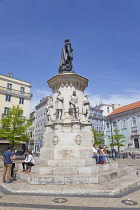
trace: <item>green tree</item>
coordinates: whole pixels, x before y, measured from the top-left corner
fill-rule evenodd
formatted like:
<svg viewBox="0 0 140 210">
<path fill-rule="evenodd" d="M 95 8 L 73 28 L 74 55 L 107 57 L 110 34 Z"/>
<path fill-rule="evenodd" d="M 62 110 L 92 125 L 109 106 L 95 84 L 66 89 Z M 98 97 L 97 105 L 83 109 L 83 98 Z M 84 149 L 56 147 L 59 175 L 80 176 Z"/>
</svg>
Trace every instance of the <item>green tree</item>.
<svg viewBox="0 0 140 210">
<path fill-rule="evenodd" d="M 28 119 L 22 116 L 23 112 L 19 105 L 17 106 L 11 106 L 13 107 L 9 109 L 7 115 L 1 119 L 0 124 L 0 138 L 3 138 L 9 140 L 9 143 L 13 145 L 22 141 L 22 142 L 26 142 L 29 138 L 29 133 L 27 131 L 31 123 Z"/>
<path fill-rule="evenodd" d="M 100 131 L 98 131 L 94 129 L 92 129 L 93 134 L 94 138 L 94 143 L 99 146 L 104 144 L 105 140 L 104 139 L 104 134 L 99 132 Z"/>
<path fill-rule="evenodd" d="M 115 146 L 119 147 L 118 148 L 118 154 L 120 151 L 120 147 L 125 145 L 122 143 L 126 142 L 126 140 L 122 140 L 126 137 L 124 135 L 120 134 L 119 135 L 120 130 L 118 130 L 117 126 L 114 130 L 114 136 L 113 134 L 110 138 L 111 140 L 110 147 L 113 148 Z"/>
</svg>

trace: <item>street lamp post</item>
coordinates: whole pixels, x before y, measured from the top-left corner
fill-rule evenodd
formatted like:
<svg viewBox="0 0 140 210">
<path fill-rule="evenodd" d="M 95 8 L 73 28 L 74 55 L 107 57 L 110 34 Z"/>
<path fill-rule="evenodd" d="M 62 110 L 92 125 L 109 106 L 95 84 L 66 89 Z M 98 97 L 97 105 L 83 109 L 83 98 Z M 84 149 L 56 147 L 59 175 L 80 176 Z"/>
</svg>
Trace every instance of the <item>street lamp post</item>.
<svg viewBox="0 0 140 210">
<path fill-rule="evenodd" d="M 113 155 L 114 153 L 114 142 L 113 135 L 112 122 L 110 117 L 110 120 L 111 132 L 112 146 L 112 158 L 115 159 L 115 156 Z"/>
</svg>

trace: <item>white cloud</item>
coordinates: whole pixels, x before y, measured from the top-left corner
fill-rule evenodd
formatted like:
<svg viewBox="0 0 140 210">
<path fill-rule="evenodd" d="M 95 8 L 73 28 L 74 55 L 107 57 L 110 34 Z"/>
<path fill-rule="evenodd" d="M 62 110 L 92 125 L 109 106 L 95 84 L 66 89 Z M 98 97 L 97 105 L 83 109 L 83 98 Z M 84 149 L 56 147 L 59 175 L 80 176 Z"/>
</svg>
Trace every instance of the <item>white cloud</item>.
<svg viewBox="0 0 140 210">
<path fill-rule="evenodd" d="M 140 91 L 136 91 L 132 90 L 134 91 L 130 90 L 132 91 L 128 91 L 122 94 L 114 94 L 106 96 L 105 96 L 98 95 L 88 94 L 89 95 L 89 99 L 91 103 L 91 106 L 95 106 L 97 104 L 101 103 L 101 102 L 105 104 L 120 104 L 122 106 L 130 104 L 136 102 L 140 100 Z"/>
</svg>

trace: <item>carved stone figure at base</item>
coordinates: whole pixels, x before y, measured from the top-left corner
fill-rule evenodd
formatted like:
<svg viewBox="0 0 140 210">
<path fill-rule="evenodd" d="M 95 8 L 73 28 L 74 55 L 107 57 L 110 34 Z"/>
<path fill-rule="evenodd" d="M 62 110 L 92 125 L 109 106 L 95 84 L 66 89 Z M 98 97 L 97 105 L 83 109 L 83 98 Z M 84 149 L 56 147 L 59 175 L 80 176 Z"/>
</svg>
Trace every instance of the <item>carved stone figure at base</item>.
<svg viewBox="0 0 140 210">
<path fill-rule="evenodd" d="M 85 95 L 84 99 L 83 100 L 83 121 L 88 121 L 88 120 L 90 113 L 90 103 L 88 99 L 88 95 Z"/>
<path fill-rule="evenodd" d="M 79 112 L 78 97 L 76 95 L 76 91 L 73 91 L 73 93 L 70 97 L 70 99 L 69 103 L 70 107 L 69 112 L 73 119 L 79 119 Z"/>
<path fill-rule="evenodd" d="M 60 91 L 57 92 L 58 94 L 56 98 L 55 106 L 56 110 L 56 120 L 61 120 L 62 119 L 63 107 L 63 98 Z"/>
<path fill-rule="evenodd" d="M 53 101 L 52 97 L 48 97 L 48 100 L 46 108 L 46 114 L 48 118 L 49 123 L 50 122 L 53 121 Z"/>
</svg>

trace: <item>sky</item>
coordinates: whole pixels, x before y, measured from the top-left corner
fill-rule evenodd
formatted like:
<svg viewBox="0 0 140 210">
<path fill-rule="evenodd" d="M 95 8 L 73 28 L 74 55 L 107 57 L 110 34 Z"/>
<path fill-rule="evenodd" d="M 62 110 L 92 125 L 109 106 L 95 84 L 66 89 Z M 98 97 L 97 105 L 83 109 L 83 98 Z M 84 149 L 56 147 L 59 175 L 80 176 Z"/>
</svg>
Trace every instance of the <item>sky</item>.
<svg viewBox="0 0 140 210">
<path fill-rule="evenodd" d="M 140 77 L 140 0 L 0 0 L 0 74 L 5 75 L 9 73 L 13 73 L 13 77 L 31 83 L 32 87 L 30 92 L 34 94 L 31 104 L 31 110 L 35 107 L 43 97 L 53 94 L 47 83 L 47 82 L 53 75 L 57 75 L 60 61 L 62 47 L 65 39 L 69 38 L 73 49 L 73 64 L 75 72 L 80 75 L 89 79 L 88 86 L 85 91 L 85 94 L 89 94 L 89 99 L 92 106 L 101 103 L 126 105 L 140 100 L 140 87 L 139 83 Z"/>
</svg>

